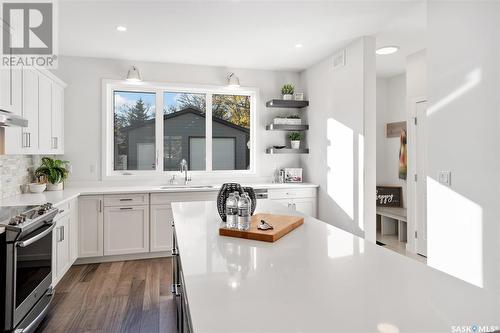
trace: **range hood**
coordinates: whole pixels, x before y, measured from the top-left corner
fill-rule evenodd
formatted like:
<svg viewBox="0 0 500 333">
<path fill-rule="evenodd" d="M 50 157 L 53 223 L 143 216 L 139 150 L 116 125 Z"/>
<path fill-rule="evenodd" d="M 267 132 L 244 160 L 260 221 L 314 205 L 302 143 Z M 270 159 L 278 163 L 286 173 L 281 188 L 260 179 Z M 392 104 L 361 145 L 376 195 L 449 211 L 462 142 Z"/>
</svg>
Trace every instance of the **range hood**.
<svg viewBox="0 0 500 333">
<path fill-rule="evenodd" d="M 28 125 L 28 120 L 22 117 L 5 110 L 1 109 L 0 110 L 0 127 L 27 127 Z"/>
<path fill-rule="evenodd" d="M 5 110 L 0 109 L 0 155 L 5 154 L 5 127 L 28 127 L 28 120 L 22 117 Z"/>
</svg>

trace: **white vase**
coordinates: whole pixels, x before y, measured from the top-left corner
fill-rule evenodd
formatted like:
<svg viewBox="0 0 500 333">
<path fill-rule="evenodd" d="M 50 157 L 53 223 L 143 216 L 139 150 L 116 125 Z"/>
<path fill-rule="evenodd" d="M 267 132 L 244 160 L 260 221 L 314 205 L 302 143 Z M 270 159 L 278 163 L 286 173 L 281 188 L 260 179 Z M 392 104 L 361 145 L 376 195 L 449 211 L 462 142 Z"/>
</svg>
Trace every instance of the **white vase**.
<svg viewBox="0 0 500 333">
<path fill-rule="evenodd" d="M 63 190 L 63 182 L 58 182 L 60 183 L 55 184 L 48 182 L 47 183 L 47 191 L 58 191 Z"/>
<path fill-rule="evenodd" d="M 291 94 L 283 94 L 282 97 L 283 95 L 283 100 L 291 100 L 293 99 L 293 95 Z"/>
<path fill-rule="evenodd" d="M 291 148 L 294 149 L 299 149 L 300 147 L 300 140 L 291 140 Z"/>
</svg>

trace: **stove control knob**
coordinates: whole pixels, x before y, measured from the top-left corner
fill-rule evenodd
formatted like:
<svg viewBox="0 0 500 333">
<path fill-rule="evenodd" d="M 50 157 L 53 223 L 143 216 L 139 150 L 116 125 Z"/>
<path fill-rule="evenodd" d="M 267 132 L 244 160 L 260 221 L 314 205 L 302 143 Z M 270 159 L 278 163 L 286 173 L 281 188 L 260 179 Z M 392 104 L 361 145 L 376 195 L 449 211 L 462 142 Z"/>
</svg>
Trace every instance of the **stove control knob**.
<svg viewBox="0 0 500 333">
<path fill-rule="evenodd" d="M 21 223 L 25 222 L 27 218 L 26 214 L 20 214 L 19 217 L 19 219 Z"/>
<path fill-rule="evenodd" d="M 18 225 L 20 223 L 19 216 L 15 216 L 11 218 L 9 222 L 10 225 Z"/>
</svg>

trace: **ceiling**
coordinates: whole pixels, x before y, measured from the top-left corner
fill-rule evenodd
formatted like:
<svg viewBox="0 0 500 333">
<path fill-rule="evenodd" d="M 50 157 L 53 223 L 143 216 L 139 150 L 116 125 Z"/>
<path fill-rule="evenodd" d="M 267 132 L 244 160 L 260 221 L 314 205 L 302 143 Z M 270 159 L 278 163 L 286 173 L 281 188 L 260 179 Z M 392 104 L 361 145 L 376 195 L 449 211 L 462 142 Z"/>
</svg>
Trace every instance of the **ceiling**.
<svg viewBox="0 0 500 333">
<path fill-rule="evenodd" d="M 425 12 L 425 1 L 240 1 L 236 0 L 228 1 L 85 1 L 68 0 L 59 2 L 59 54 L 64 55 L 98 57 L 144 61 L 165 62 L 245 68 L 284 70 L 302 70 L 331 54 L 349 41 L 363 35 L 377 35 L 377 46 L 395 44 L 401 46 L 401 52 L 383 58 L 377 55 L 378 73 L 383 76 L 390 76 L 404 71 L 404 59 L 406 55 L 424 48 Z M 119 25 L 127 26 L 127 32 L 119 32 L 115 29 Z M 294 47 L 298 43 L 303 44 L 301 48 Z"/>
</svg>

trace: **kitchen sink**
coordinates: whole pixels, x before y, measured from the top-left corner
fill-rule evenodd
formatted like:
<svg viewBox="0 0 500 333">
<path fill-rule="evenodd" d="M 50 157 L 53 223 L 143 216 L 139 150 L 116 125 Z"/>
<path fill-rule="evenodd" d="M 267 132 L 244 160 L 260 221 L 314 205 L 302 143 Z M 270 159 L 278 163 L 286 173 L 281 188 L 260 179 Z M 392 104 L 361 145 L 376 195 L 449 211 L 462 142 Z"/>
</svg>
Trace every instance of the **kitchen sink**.
<svg viewBox="0 0 500 333">
<path fill-rule="evenodd" d="M 215 188 L 215 186 L 211 185 L 167 185 L 165 186 L 161 186 L 160 189 L 206 189 Z"/>
</svg>

